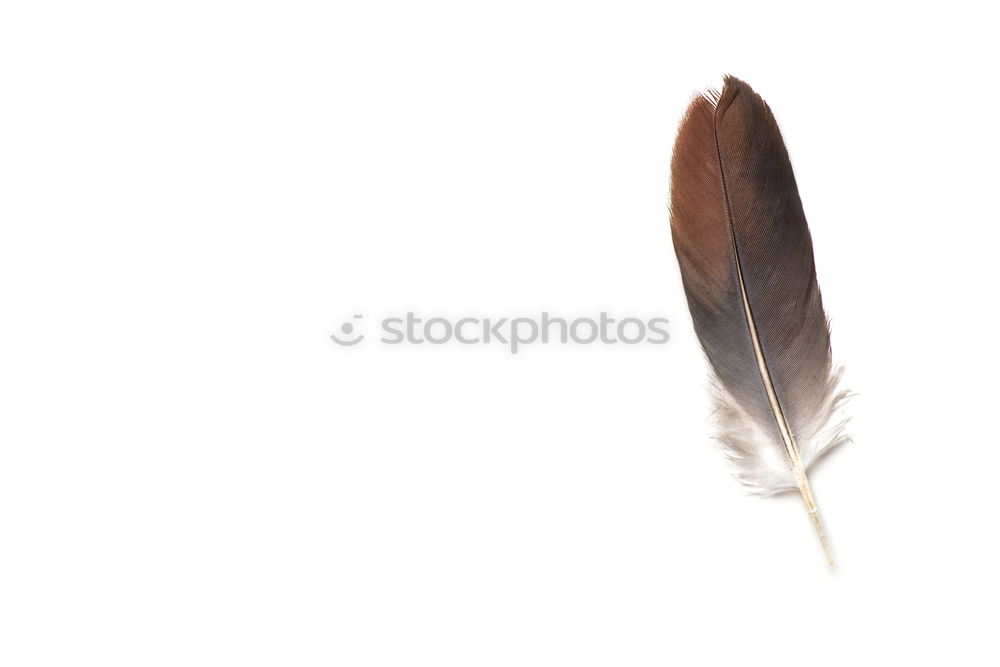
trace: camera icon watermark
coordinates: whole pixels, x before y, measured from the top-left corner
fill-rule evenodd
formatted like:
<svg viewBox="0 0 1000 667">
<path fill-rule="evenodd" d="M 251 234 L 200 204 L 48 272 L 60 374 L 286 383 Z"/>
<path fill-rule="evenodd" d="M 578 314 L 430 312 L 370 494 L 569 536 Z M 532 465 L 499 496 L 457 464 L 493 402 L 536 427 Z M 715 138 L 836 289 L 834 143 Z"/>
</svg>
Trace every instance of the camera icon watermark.
<svg viewBox="0 0 1000 667">
<path fill-rule="evenodd" d="M 343 339 L 336 334 L 331 334 L 330 337 L 336 343 L 343 346 L 353 346 L 363 341 L 365 337 L 363 334 L 358 333 L 357 336 L 352 338 L 356 332 L 356 326 L 353 322 L 349 321 L 343 323 L 339 328 L 340 334 L 344 337 Z M 352 319 L 359 320 L 364 316 L 359 314 L 355 314 Z"/>
</svg>

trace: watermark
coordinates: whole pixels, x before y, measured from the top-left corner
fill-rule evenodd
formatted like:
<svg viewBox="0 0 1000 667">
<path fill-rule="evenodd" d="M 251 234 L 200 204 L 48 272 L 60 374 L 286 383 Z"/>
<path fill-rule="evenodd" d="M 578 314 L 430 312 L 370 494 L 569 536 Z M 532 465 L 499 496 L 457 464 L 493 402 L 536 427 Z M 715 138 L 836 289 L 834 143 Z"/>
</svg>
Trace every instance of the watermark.
<svg viewBox="0 0 1000 667">
<path fill-rule="evenodd" d="M 342 337 L 332 333 L 330 337 L 338 344 L 345 346 L 352 346 L 361 342 L 364 338 L 364 334 L 357 334 L 355 337 L 356 329 L 356 324 L 349 321 L 342 324 L 339 329 Z M 364 316 L 356 314 L 352 317 L 356 320 L 360 319 Z"/>
<path fill-rule="evenodd" d="M 661 345 L 669 342 L 668 319 L 660 317 L 645 319 L 634 317 L 614 318 L 604 311 L 596 317 L 555 317 L 545 311 L 538 317 L 493 318 L 489 317 L 465 317 L 454 319 L 443 317 L 422 317 L 411 311 L 401 316 L 385 317 L 378 322 L 379 343 L 387 345 L 442 345 L 452 343 L 467 345 L 504 345 L 511 354 L 518 354 L 523 346 L 537 344 L 616 344 L 631 345 L 646 344 Z M 364 317 L 356 313 L 352 319 L 340 325 L 338 332 L 329 336 L 336 344 L 347 347 L 355 346 L 367 338 L 360 330 Z"/>
</svg>

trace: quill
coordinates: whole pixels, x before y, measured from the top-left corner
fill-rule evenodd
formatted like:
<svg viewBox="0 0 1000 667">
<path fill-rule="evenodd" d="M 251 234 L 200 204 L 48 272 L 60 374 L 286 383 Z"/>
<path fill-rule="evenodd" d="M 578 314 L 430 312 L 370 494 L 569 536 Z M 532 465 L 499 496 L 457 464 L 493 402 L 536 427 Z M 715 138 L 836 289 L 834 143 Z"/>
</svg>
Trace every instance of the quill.
<svg viewBox="0 0 1000 667">
<path fill-rule="evenodd" d="M 738 470 L 736 477 L 761 496 L 798 489 L 831 566 L 834 561 L 807 475 L 808 467 L 827 451 L 847 440 L 837 416 L 847 393 L 837 389 L 841 375 L 832 366 L 829 330 L 815 273 L 811 239 L 787 152 L 768 104 L 743 81 L 727 75 L 722 92 L 712 91 L 692 101 L 681 123 L 672 156 L 670 217 L 673 241 L 696 334 L 714 373 L 713 390 L 720 440 Z"/>
</svg>

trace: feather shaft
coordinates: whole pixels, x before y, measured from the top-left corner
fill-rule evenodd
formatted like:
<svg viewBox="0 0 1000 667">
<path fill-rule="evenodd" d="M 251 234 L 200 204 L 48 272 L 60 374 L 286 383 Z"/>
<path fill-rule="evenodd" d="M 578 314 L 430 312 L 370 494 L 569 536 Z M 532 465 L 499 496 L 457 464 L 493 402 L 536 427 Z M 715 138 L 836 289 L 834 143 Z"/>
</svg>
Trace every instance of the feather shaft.
<svg viewBox="0 0 1000 667">
<path fill-rule="evenodd" d="M 747 296 L 742 272 L 740 255 L 734 233 L 733 240 L 739 284 L 746 319 L 757 365 L 784 446 L 790 461 L 792 472 L 811 519 L 816 530 L 829 565 L 834 564 L 831 548 L 826 537 L 818 507 L 813 496 L 806 471 L 802 463 L 798 446 L 789 427 L 775 390 L 760 343 L 756 325 Z"/>
</svg>

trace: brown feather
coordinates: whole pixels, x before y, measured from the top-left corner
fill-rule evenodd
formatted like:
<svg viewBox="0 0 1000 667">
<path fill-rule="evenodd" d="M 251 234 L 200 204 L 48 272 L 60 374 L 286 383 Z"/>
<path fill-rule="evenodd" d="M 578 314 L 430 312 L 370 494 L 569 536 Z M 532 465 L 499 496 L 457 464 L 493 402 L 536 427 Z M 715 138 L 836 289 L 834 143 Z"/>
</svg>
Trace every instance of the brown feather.
<svg viewBox="0 0 1000 667">
<path fill-rule="evenodd" d="M 721 414 L 725 423 L 721 438 L 744 469 L 740 478 L 764 494 L 802 487 L 794 468 L 798 448 L 803 470 L 824 451 L 844 440 L 839 423 L 828 429 L 831 415 L 839 406 L 844 394 L 836 392 L 837 377 L 831 362 L 829 330 L 815 273 L 811 238 L 785 145 L 770 108 L 745 82 L 727 76 L 722 92 L 694 99 L 681 124 L 673 153 L 671 192 L 671 230 L 695 330 L 717 379 Z M 791 446 L 782 436 L 783 422 L 795 443 Z"/>
</svg>

